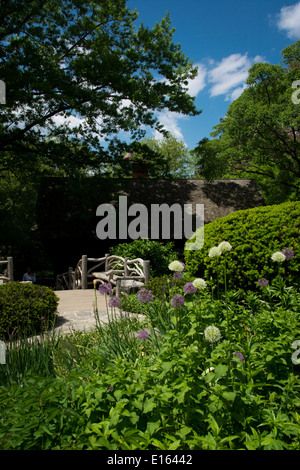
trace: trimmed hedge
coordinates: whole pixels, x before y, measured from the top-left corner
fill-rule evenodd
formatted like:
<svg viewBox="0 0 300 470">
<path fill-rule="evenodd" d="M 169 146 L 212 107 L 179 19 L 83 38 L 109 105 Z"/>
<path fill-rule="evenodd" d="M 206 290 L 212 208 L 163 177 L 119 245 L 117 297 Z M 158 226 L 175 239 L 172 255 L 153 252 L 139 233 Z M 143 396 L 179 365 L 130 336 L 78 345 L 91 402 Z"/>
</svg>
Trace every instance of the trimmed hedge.
<svg viewBox="0 0 300 470">
<path fill-rule="evenodd" d="M 48 326 L 55 318 L 58 302 L 58 298 L 54 292 L 48 287 L 26 283 L 14 282 L 0 285 L 0 338 L 12 336 L 20 332 L 32 331 L 37 332 L 41 330 L 44 326 Z"/>
<path fill-rule="evenodd" d="M 300 286 L 300 278 L 299 274 L 300 260 L 300 201 L 283 203 L 279 205 L 265 206 L 235 212 L 206 225 L 204 229 L 204 244 L 201 250 L 185 250 L 185 259 L 187 272 L 196 277 L 202 277 L 211 284 L 216 284 L 218 279 L 219 285 L 224 287 L 223 264 L 227 259 L 227 286 L 232 289 L 257 290 L 257 281 L 261 278 L 266 278 L 270 284 L 280 274 L 289 285 Z M 223 241 L 228 241 L 232 246 L 232 250 L 219 257 L 214 258 L 208 257 L 209 249 Z M 281 251 L 286 248 L 294 249 L 294 257 L 281 263 L 273 262 L 271 257 L 274 252 Z"/>
<path fill-rule="evenodd" d="M 138 239 L 128 243 L 122 243 L 110 248 L 110 254 L 132 259 L 140 257 L 145 260 L 150 260 L 150 273 L 152 277 L 160 276 L 169 273 L 168 264 L 178 257 L 176 253 L 173 242 L 163 243 L 155 240 L 145 239 Z"/>
</svg>

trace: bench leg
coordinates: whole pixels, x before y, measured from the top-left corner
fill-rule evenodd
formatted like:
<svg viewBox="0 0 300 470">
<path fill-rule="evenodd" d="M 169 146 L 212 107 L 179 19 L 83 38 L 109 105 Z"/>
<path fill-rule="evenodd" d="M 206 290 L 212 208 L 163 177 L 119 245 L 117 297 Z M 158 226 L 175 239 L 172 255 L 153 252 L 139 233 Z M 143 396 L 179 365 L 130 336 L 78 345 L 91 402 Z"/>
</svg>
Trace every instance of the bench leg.
<svg viewBox="0 0 300 470">
<path fill-rule="evenodd" d="M 121 279 L 117 279 L 116 284 L 116 296 L 120 298 L 121 296 Z"/>
</svg>

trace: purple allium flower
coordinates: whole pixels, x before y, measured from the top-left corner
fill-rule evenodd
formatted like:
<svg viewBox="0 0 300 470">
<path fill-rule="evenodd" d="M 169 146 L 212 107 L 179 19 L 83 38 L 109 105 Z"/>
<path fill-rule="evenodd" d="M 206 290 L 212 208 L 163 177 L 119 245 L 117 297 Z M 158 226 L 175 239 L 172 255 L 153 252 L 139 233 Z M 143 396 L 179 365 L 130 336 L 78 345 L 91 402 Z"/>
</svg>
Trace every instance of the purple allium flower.
<svg viewBox="0 0 300 470">
<path fill-rule="evenodd" d="M 175 280 L 179 280 L 183 278 L 181 277 L 183 277 L 181 272 L 175 272 L 173 275 L 173 279 Z"/>
<path fill-rule="evenodd" d="M 193 294 L 197 292 L 197 288 L 194 286 L 192 282 L 189 282 L 185 284 L 184 289 L 184 293 L 187 294 Z"/>
<path fill-rule="evenodd" d="M 110 283 L 102 283 L 104 284 L 100 284 L 98 289 L 100 294 L 110 294 L 112 291 L 112 287 Z"/>
<path fill-rule="evenodd" d="M 186 266 L 184 262 L 181 262 L 182 266 L 183 266 L 183 270 L 187 269 L 186 268 Z"/>
<path fill-rule="evenodd" d="M 179 307 L 183 305 L 184 303 L 184 297 L 182 295 L 178 294 L 174 296 L 173 296 L 171 300 L 171 305 L 174 307 Z"/>
<path fill-rule="evenodd" d="M 285 249 L 283 249 L 282 252 L 285 256 L 287 261 L 288 260 L 289 260 L 293 258 L 294 256 L 294 251 L 292 249 L 288 248 Z"/>
<path fill-rule="evenodd" d="M 154 300 L 154 297 L 151 290 L 147 290 L 146 288 L 143 288 L 139 290 L 138 295 L 138 301 L 141 303 L 148 303 Z"/>
<path fill-rule="evenodd" d="M 242 363 L 244 361 L 244 357 L 242 353 L 236 352 L 235 352 L 232 354 L 238 356 L 238 357 Z"/>
<path fill-rule="evenodd" d="M 259 279 L 257 283 L 259 287 L 264 286 L 268 286 L 269 284 L 268 280 L 264 278 L 260 278 L 262 279 Z"/>
<path fill-rule="evenodd" d="M 110 298 L 108 302 L 109 307 L 114 308 L 112 307 L 120 308 L 121 306 L 121 299 L 119 297 L 115 296 L 114 296 Z"/>
<path fill-rule="evenodd" d="M 150 331 L 148 329 L 144 329 L 142 330 L 138 330 L 137 335 L 138 338 L 141 339 L 149 339 L 150 335 Z"/>
</svg>

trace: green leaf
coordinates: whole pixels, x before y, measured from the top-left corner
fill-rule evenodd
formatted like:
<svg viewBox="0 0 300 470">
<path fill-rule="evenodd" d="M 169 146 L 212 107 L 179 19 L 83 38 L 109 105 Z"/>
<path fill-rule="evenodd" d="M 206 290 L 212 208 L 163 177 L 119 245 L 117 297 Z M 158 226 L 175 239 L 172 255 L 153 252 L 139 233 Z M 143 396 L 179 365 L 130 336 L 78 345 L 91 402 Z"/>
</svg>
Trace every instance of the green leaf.
<svg viewBox="0 0 300 470">
<path fill-rule="evenodd" d="M 147 413 L 151 411 L 156 407 L 156 402 L 155 404 L 154 398 L 150 398 L 145 400 L 143 409 L 143 413 Z"/>
<path fill-rule="evenodd" d="M 185 438 L 189 433 L 193 431 L 194 430 L 190 427 L 188 426 L 184 426 L 180 428 L 179 431 L 176 432 L 176 435 L 178 435 L 182 438 L 180 439 L 185 439 Z"/>
<path fill-rule="evenodd" d="M 119 401 L 121 398 L 123 394 L 122 390 L 116 390 L 114 393 L 114 395 L 116 399 L 116 401 Z"/>
<path fill-rule="evenodd" d="M 231 392 L 226 391 L 222 392 L 222 397 L 226 398 L 224 399 L 231 402 L 233 402 L 234 401 L 236 397 L 236 393 L 235 392 Z"/>
<path fill-rule="evenodd" d="M 171 369 L 176 363 L 178 361 L 172 360 L 174 361 L 167 361 L 162 363 L 161 366 L 161 367 L 163 370 L 161 373 L 158 377 L 159 380 L 161 380 Z"/>
<path fill-rule="evenodd" d="M 147 425 L 147 430 L 149 433 L 151 437 L 160 427 L 160 421 L 155 421 L 157 422 L 148 422 Z"/>
<path fill-rule="evenodd" d="M 228 366 L 222 364 L 218 364 L 215 369 L 214 373 L 214 377 L 216 381 L 217 380 L 226 375 L 228 370 Z"/>
</svg>

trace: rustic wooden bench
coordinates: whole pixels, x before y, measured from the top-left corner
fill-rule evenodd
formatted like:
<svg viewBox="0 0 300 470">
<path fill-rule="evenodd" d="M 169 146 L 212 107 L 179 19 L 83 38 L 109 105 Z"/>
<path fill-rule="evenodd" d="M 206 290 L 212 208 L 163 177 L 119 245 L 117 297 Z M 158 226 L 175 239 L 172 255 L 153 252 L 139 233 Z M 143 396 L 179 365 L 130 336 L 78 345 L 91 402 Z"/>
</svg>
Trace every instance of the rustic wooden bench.
<svg viewBox="0 0 300 470">
<path fill-rule="evenodd" d="M 85 255 L 80 259 L 74 271 L 69 268 L 70 273 L 68 279 L 72 278 L 72 282 L 69 283 L 73 289 L 86 289 L 92 286 L 94 282 L 99 283 L 109 282 L 118 297 L 123 292 L 129 292 L 135 289 L 145 286 L 149 279 L 150 275 L 150 261 L 139 258 L 131 259 L 113 255 L 107 254 L 101 258 L 89 258 Z"/>
<path fill-rule="evenodd" d="M 92 272 L 92 276 L 101 283 L 108 282 L 110 283 L 115 291 L 116 296 L 120 297 L 123 291 L 128 293 L 141 287 L 145 286 L 149 279 L 150 273 L 150 261 L 139 258 L 132 259 L 119 257 L 114 255 L 106 257 L 105 272 Z"/>
<path fill-rule="evenodd" d="M 5 272 L 0 273 L 0 284 L 2 284 L 13 281 L 13 258 L 11 257 L 9 257 L 5 260 L 1 259 L 0 262 L 0 266 L 1 266 L 0 270 L 2 270 L 3 269 L 2 266 L 4 266 L 4 271 Z"/>
</svg>

